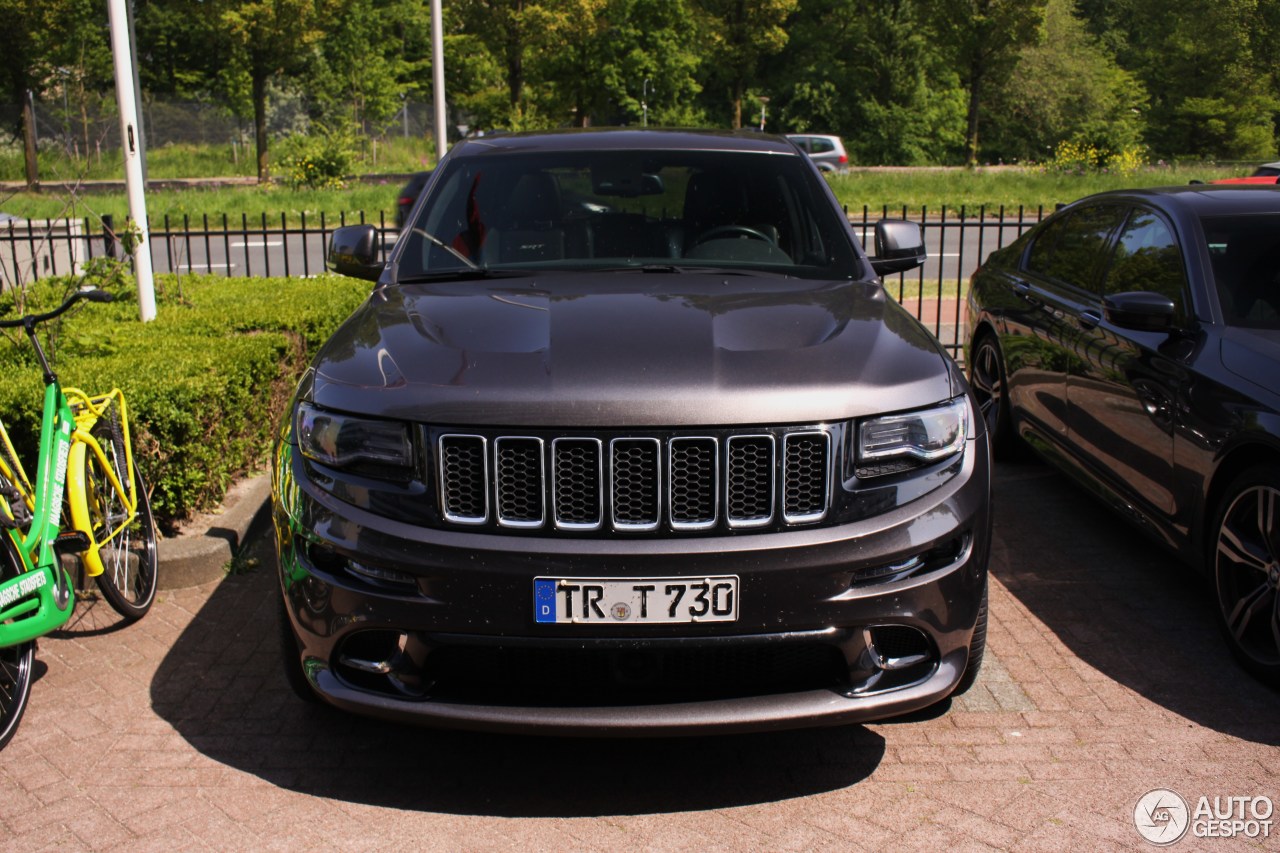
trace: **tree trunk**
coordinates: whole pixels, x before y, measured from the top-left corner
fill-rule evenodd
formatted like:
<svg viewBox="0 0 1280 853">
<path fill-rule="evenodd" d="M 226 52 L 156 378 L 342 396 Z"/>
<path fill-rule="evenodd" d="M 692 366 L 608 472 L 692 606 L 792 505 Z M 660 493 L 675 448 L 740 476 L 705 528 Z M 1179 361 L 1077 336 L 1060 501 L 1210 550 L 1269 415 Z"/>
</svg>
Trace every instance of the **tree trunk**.
<svg viewBox="0 0 1280 853">
<path fill-rule="evenodd" d="M 260 183 L 268 183 L 270 178 L 265 98 L 266 100 L 266 76 L 255 73 L 252 82 L 252 95 L 254 114 L 255 136 L 257 159 L 257 176 Z"/>
<path fill-rule="evenodd" d="M 23 123 L 25 170 L 27 188 L 36 191 L 39 187 L 39 179 L 35 117 L 32 95 L 28 90 L 23 99 L 22 117 Z"/>
<path fill-rule="evenodd" d="M 743 78 L 739 77 L 734 80 L 733 89 L 733 104 L 732 129 L 741 129 L 742 125 L 742 103 L 744 88 Z"/>
<path fill-rule="evenodd" d="M 979 138 L 979 123 L 981 96 L 982 70 L 976 66 L 971 69 L 971 78 L 967 116 L 966 151 L 966 165 L 970 167 L 977 167 L 978 160 Z"/>
</svg>

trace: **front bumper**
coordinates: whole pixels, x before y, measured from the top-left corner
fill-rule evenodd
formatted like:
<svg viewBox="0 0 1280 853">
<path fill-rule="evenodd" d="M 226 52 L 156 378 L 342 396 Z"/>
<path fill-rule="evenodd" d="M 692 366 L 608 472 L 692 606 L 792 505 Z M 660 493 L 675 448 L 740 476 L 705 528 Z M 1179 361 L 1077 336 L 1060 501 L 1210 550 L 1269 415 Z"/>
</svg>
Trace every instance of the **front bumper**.
<svg viewBox="0 0 1280 853">
<path fill-rule="evenodd" d="M 555 734 L 660 735 L 764 730 L 862 722 L 916 711 L 948 697 L 962 677 L 985 586 L 990 532 L 990 471 L 985 436 L 972 440 L 953 477 L 927 495 L 872 518 L 850 524 L 748 535 L 679 539 L 614 539 L 528 538 L 433 529 L 394 522 L 341 503 L 307 481 L 296 458 L 278 459 L 273 509 L 284 598 L 306 678 L 319 697 L 340 708 L 376 717 L 466 729 Z M 533 577 L 697 577 L 727 574 L 740 577 L 737 622 L 670 625 L 539 625 L 534 620 Z M 873 577 L 884 568 L 903 565 L 929 555 L 922 572 L 879 583 Z M 613 683 L 560 693 L 579 674 Z M 412 578 L 408 587 L 380 582 L 385 575 Z M 908 647 L 893 651 L 887 645 L 905 639 Z"/>
</svg>

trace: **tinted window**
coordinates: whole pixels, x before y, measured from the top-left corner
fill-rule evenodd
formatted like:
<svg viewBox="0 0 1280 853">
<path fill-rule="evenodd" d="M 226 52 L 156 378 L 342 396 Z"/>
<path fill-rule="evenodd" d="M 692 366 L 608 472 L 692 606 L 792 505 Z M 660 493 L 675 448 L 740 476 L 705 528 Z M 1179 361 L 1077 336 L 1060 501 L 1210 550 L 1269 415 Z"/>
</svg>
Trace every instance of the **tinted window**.
<svg viewBox="0 0 1280 853">
<path fill-rule="evenodd" d="M 486 151 L 451 159 L 407 237 L 399 268 L 401 279 L 477 266 L 484 268 L 584 269 L 652 264 L 756 268 L 813 278 L 849 278 L 861 274 L 846 223 L 802 158 L 753 153 L 677 151 Z"/>
<path fill-rule="evenodd" d="M 1033 273 L 1084 289 L 1092 289 L 1099 257 L 1106 247 L 1109 236 L 1117 224 L 1123 211 L 1114 206 L 1094 206 L 1077 210 L 1056 219 L 1049 223 L 1036 239 L 1028 257 L 1027 267 Z"/>
<path fill-rule="evenodd" d="M 1104 293 L 1146 291 L 1159 293 L 1172 299 L 1181 312 L 1184 304 L 1185 278 L 1182 255 L 1180 248 L 1169 227 L 1160 217 L 1148 210 L 1133 209 L 1117 242 L 1111 265 L 1104 284 Z"/>
<path fill-rule="evenodd" d="M 1212 264 L 1216 290 L 1227 324 L 1260 328 L 1280 328 L 1280 214 L 1204 218 L 1202 223 Z"/>
<path fill-rule="evenodd" d="M 834 145 L 832 141 L 824 138 L 813 138 L 811 145 L 811 151 L 814 153 L 825 153 L 834 151 Z"/>
</svg>

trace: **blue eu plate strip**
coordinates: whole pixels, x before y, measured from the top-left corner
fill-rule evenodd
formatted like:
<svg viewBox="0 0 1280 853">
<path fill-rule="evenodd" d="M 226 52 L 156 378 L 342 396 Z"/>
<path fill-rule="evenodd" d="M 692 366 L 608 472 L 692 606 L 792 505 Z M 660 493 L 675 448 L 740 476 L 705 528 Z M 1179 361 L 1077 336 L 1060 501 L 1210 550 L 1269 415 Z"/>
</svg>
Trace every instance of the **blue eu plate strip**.
<svg viewBox="0 0 1280 853">
<path fill-rule="evenodd" d="M 535 618 L 537 623 L 556 623 L 556 581 L 551 579 L 536 579 L 534 583 L 535 601 Z"/>
</svg>

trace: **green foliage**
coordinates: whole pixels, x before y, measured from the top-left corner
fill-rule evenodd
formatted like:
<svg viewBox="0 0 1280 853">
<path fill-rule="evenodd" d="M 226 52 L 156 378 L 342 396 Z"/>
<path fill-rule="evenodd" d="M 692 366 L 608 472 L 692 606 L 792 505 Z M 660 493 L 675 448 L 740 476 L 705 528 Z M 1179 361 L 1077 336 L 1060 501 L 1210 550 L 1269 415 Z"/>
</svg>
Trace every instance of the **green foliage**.
<svg viewBox="0 0 1280 853">
<path fill-rule="evenodd" d="M 158 280 L 158 319 L 145 325 L 137 321 L 136 304 L 80 304 L 62 325 L 55 365 L 64 384 L 95 392 L 120 387 L 128 401 L 136 451 L 153 490 L 152 505 L 159 521 L 168 527 L 195 511 L 216 504 L 237 476 L 262 464 L 268 456 L 275 425 L 306 361 L 368 293 L 368 283 L 327 275 L 313 279 L 264 279 L 184 278 L 181 301 L 171 280 Z M 0 344 L 0 416 L 31 468 L 39 425 L 40 376 L 24 339 Z M 30 311 L 59 302 L 69 283 L 55 279 L 29 289 Z"/>
<path fill-rule="evenodd" d="M 310 134 L 290 136 L 279 146 L 278 161 L 286 182 L 294 189 L 344 189 L 353 167 L 356 153 L 356 137 L 349 126 L 340 126 L 336 129 L 316 125 Z"/>
</svg>

